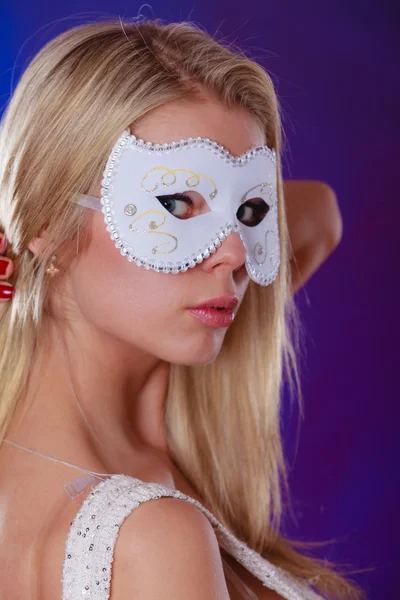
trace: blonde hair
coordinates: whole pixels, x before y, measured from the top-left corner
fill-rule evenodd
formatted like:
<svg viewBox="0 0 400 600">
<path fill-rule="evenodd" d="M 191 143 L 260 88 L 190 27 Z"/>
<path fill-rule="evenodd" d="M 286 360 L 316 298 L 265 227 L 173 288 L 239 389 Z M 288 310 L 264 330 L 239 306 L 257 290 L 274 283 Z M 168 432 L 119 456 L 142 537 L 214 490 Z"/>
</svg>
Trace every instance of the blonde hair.
<svg viewBox="0 0 400 600">
<path fill-rule="evenodd" d="M 44 272 L 53 254 L 66 263 L 84 251 L 89 243 L 86 211 L 71 200 L 78 193 L 93 193 L 111 149 L 119 134 L 150 110 L 172 100 L 195 95 L 200 88 L 213 93 L 225 106 L 242 106 L 254 116 L 265 131 L 266 143 L 277 151 L 279 222 L 282 253 L 279 275 L 273 284 L 264 288 L 251 281 L 238 316 L 227 335 L 217 360 L 203 367 L 171 365 L 165 416 L 169 450 L 176 465 L 231 532 L 273 563 L 306 580 L 327 597 L 358 599 L 364 597 L 360 588 L 330 563 L 298 551 L 321 544 L 290 541 L 279 532 L 284 492 L 289 497 L 280 430 L 281 391 L 285 372 L 292 390 L 297 387 L 301 407 L 301 395 L 296 353 L 299 348 L 298 320 L 292 296 L 288 251 L 289 242 L 283 199 L 280 157 L 281 133 L 279 107 L 271 79 L 260 65 L 217 41 L 191 23 L 163 24 L 158 20 L 135 23 L 110 20 L 78 26 L 56 37 L 34 58 L 20 80 L 3 119 L 0 138 L 0 225 L 10 242 L 8 254 L 14 260 L 16 293 L 11 303 L 0 304 L 0 441 L 4 439 L 16 406 L 26 384 L 36 349 L 46 334 L 46 325 L 52 316 L 50 286 L 57 285 Z M 40 254 L 33 254 L 27 245 L 46 226 L 46 246 Z"/>
</svg>

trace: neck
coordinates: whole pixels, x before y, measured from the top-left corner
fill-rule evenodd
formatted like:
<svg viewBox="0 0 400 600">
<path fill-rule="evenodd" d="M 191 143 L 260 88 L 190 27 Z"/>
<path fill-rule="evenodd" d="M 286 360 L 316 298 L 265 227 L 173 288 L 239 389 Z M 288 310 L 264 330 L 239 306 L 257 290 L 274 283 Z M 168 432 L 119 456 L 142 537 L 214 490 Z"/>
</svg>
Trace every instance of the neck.
<svg viewBox="0 0 400 600">
<path fill-rule="evenodd" d="M 123 472 L 124 466 L 132 463 L 132 457 L 150 450 L 157 453 L 168 453 L 164 424 L 164 404 L 168 384 L 169 364 L 138 352 L 131 346 L 125 346 L 107 334 L 97 331 L 81 322 L 74 330 L 63 339 L 53 329 L 45 344 L 39 344 L 34 359 L 25 394 L 20 400 L 6 436 L 27 447 L 40 450 L 56 457 L 60 456 L 76 464 L 82 464 L 82 457 L 91 454 L 102 466 L 99 471 Z"/>
</svg>

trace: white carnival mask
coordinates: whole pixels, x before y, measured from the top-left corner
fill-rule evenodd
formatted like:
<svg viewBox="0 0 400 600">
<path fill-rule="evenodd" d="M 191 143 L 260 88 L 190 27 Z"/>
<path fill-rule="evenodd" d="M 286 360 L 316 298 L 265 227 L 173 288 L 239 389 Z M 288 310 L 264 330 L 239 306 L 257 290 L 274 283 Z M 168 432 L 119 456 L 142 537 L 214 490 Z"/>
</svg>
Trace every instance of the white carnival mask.
<svg viewBox="0 0 400 600">
<path fill-rule="evenodd" d="M 79 204 L 102 212 L 111 238 L 122 255 L 139 266 L 165 273 L 184 272 L 208 258 L 231 232 L 238 232 L 246 252 L 246 268 L 250 278 L 264 287 L 273 282 L 277 275 L 280 262 L 280 250 L 278 225 L 275 152 L 267 146 L 255 147 L 239 157 L 234 157 L 221 146 L 207 139 L 193 138 L 163 145 L 146 143 L 125 131 L 116 142 L 107 162 L 102 181 L 101 199 L 83 195 L 79 200 Z"/>
</svg>

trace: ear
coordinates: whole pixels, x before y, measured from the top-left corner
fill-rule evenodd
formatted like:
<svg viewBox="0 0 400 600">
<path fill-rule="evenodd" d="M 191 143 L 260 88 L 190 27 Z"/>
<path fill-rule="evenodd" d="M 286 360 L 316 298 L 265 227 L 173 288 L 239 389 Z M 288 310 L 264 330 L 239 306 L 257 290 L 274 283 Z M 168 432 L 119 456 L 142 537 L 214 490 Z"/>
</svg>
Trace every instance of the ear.
<svg viewBox="0 0 400 600">
<path fill-rule="evenodd" d="M 42 252 L 44 246 L 47 227 L 47 225 L 43 226 L 39 233 L 37 237 L 34 238 L 29 242 L 28 247 L 31 251 L 33 254 L 38 255 Z"/>
</svg>

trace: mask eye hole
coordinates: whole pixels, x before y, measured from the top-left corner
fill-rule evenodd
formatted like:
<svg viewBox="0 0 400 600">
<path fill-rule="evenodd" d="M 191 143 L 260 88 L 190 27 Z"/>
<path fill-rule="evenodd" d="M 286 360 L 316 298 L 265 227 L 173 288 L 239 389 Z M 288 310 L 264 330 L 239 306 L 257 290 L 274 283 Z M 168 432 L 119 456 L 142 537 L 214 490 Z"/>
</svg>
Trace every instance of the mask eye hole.
<svg viewBox="0 0 400 600">
<path fill-rule="evenodd" d="M 156 196 L 156 197 L 164 208 L 175 217 L 182 220 L 189 219 L 211 211 L 206 201 L 199 193 L 192 191 L 186 191 L 184 192 L 178 192 L 170 194 Z"/>
<path fill-rule="evenodd" d="M 270 207 L 262 198 L 256 197 L 257 198 L 252 198 L 243 203 L 239 208 L 236 214 L 237 219 L 246 226 L 253 227 L 259 224 L 264 218 L 270 209 Z"/>
</svg>

